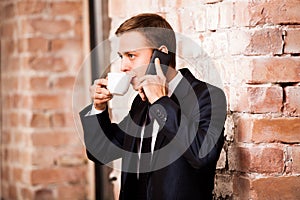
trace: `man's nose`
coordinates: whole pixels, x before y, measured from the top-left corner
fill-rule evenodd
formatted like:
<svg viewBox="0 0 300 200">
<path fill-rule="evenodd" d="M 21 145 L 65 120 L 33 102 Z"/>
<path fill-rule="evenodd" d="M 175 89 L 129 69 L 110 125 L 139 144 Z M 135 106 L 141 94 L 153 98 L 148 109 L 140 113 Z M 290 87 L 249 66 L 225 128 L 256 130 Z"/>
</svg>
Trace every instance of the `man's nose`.
<svg viewBox="0 0 300 200">
<path fill-rule="evenodd" d="M 124 58 L 123 58 L 121 62 L 121 70 L 122 72 L 126 72 L 131 70 L 131 67 L 128 59 Z"/>
</svg>

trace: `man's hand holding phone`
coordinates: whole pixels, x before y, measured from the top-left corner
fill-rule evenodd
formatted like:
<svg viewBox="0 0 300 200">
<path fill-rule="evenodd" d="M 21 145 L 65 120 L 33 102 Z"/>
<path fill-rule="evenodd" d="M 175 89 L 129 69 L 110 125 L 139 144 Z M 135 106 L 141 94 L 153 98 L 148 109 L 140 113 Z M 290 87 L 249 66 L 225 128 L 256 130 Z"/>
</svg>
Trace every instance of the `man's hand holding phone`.
<svg viewBox="0 0 300 200">
<path fill-rule="evenodd" d="M 166 78 L 163 72 L 161 67 L 159 58 L 155 58 L 155 63 L 156 75 L 150 75 L 146 74 L 146 75 L 140 78 L 138 90 L 141 97 L 144 102 L 147 99 L 152 104 L 157 100 L 163 96 L 167 96 L 167 85 Z"/>
<path fill-rule="evenodd" d="M 100 110 L 104 110 L 106 107 L 108 101 L 112 99 L 112 95 L 106 87 L 107 87 L 107 79 L 97 79 L 93 82 L 95 83 L 90 87 L 90 93 L 91 97 L 93 100 L 93 102 L 95 109 Z"/>
</svg>

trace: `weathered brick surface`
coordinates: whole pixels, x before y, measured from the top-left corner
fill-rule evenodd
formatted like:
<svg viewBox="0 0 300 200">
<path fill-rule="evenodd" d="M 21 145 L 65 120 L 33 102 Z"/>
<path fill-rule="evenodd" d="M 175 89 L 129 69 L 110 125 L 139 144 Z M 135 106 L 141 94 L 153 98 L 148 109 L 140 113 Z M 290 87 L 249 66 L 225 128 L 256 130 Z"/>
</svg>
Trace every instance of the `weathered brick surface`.
<svg viewBox="0 0 300 200">
<path fill-rule="evenodd" d="M 291 160 L 292 158 L 291 162 L 292 160 L 292 173 L 295 174 L 299 174 L 300 172 L 300 155 L 299 157 L 300 153 L 300 145 L 296 145 L 290 148 L 292 149 L 291 153 L 292 152 Z"/>
<path fill-rule="evenodd" d="M 226 126 L 226 141 L 217 166 L 216 185 L 214 193 L 216 199 L 299 199 L 299 184 L 300 164 L 299 135 L 300 97 L 299 90 L 300 74 L 299 61 L 300 5 L 298 0 L 283 1 L 205 0 L 198 1 L 190 0 L 173 1 L 169 0 L 155 1 L 109 0 L 108 15 L 111 19 L 111 35 L 123 20 L 135 14 L 143 12 L 154 12 L 166 17 L 175 30 L 194 40 L 198 50 L 180 44 L 179 52 L 206 65 L 204 74 L 200 68 L 193 69 L 205 75 L 213 75 L 212 68 L 216 68 L 223 82 L 228 104 L 228 120 Z M 19 1 L 0 1 L 1 69 L 2 130 L 1 135 L 1 186 L 0 197 L 7 199 L 88 199 L 92 194 L 87 193 L 89 186 L 86 180 L 86 159 L 81 140 L 74 131 L 74 125 L 72 113 L 72 94 L 75 77 L 83 58 L 84 38 L 86 31 L 83 0 Z M 121 119 L 127 108 L 119 104 L 111 104 L 123 113 L 114 113 L 114 119 Z"/>
<path fill-rule="evenodd" d="M 250 187 L 251 180 L 247 177 L 237 174 L 239 175 L 233 175 L 233 194 L 236 200 L 237 199 L 242 200 L 246 199 L 250 199 L 250 192 L 249 194 L 250 189 L 251 185 Z"/>
<path fill-rule="evenodd" d="M 236 59 L 235 64 L 236 80 L 243 82 L 252 84 L 263 83 L 277 83 L 300 82 L 300 57 L 284 57 L 260 56 L 256 56 L 252 57 L 244 58 L 246 57 Z"/>
<path fill-rule="evenodd" d="M 275 85 L 271 85 L 246 85 L 245 86 L 241 85 L 238 87 L 234 87 L 230 89 L 230 110 L 233 111 L 253 113 L 281 112 L 283 97 L 283 90 L 281 86 Z"/>
<path fill-rule="evenodd" d="M 284 105 L 284 110 L 285 114 L 295 116 L 300 116 L 300 85 L 296 86 L 289 86 L 285 88 L 286 101 Z"/>
<path fill-rule="evenodd" d="M 236 12 L 235 19 L 235 24 L 239 26 L 251 26 L 253 27 L 257 25 L 270 24 L 288 24 L 299 23 L 300 19 L 300 15 L 298 11 L 300 7 L 298 0 L 293 0 L 286 2 L 279 0 L 275 0 L 273 1 L 267 1 L 263 2 L 255 1 L 239 1 L 235 2 L 235 8 Z"/>
<path fill-rule="evenodd" d="M 261 146 L 253 147 L 231 146 L 228 151 L 229 153 L 229 170 L 235 170 L 239 172 L 268 173 L 276 173 L 278 174 L 282 172 L 284 166 L 283 157 L 283 150 L 279 147 L 263 147 Z"/>
<path fill-rule="evenodd" d="M 258 118 L 246 116 L 247 117 L 240 117 L 237 121 L 237 133 L 236 137 L 239 142 L 254 143 L 272 143 L 276 142 L 291 143 L 300 143 L 300 118 L 284 118 L 286 117 L 274 118 L 269 117 L 263 118 Z"/>
<path fill-rule="evenodd" d="M 258 28 L 256 29 L 233 29 L 229 36 L 229 42 L 230 46 L 229 47 L 231 54 L 236 55 L 240 54 L 249 55 L 258 55 L 279 54 L 283 54 L 283 45 L 284 43 L 282 37 L 283 31 L 278 28 Z"/>
<path fill-rule="evenodd" d="M 284 52 L 287 53 L 300 53 L 300 40 L 299 42 L 300 34 L 300 29 L 288 29 L 286 32 L 285 45 Z"/>
<path fill-rule="evenodd" d="M 84 13 L 82 0 L 70 1 L 12 1 L 0 1 L 1 67 L 1 134 L 1 175 L 1 180 L 0 199 L 62 199 L 59 195 L 66 198 L 79 199 L 87 199 L 89 189 L 85 186 L 87 169 L 85 153 L 81 142 L 74 128 L 72 108 L 72 94 L 75 77 L 84 53 L 83 24 Z M 77 192 L 70 196 L 70 189 L 65 194 L 61 188 L 74 188 Z"/>
<path fill-rule="evenodd" d="M 299 199 L 300 197 L 300 179 L 298 176 L 294 176 L 288 177 L 290 176 L 286 177 L 276 177 L 260 178 L 252 182 L 252 186 L 254 191 L 253 194 L 253 198 L 258 199 L 272 200 L 275 199 Z"/>
</svg>

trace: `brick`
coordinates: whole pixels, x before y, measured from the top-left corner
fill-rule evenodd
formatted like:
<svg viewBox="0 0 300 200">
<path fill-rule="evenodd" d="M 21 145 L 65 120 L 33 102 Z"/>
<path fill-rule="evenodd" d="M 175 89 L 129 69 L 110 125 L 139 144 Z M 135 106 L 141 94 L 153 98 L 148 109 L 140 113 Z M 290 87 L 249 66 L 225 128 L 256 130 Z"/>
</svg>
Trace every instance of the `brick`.
<svg viewBox="0 0 300 200">
<path fill-rule="evenodd" d="M 208 32 L 210 33 L 205 33 L 201 34 L 202 43 L 202 47 L 195 45 L 195 50 L 191 50 L 194 54 L 196 50 L 197 51 L 198 51 L 202 58 L 204 53 L 204 55 L 209 55 L 209 58 L 207 58 L 207 62 L 205 63 L 206 62 L 200 63 L 205 67 L 206 67 L 205 71 L 209 71 L 205 73 L 214 73 L 212 67 L 211 69 L 211 64 L 209 59 L 213 59 L 220 57 L 224 58 L 222 57 L 227 54 L 228 54 L 228 47 L 229 49 L 228 38 L 227 33 L 225 32 L 219 31 L 221 32 L 214 33 Z M 223 59 L 227 62 L 225 63 L 230 62 L 230 58 L 225 58 Z M 218 61 L 222 61 L 220 60 L 215 60 Z M 217 63 L 219 64 L 220 63 L 221 65 L 221 62 Z"/>
<path fill-rule="evenodd" d="M 228 161 L 229 159 L 229 170 L 236 170 L 242 172 L 246 172 L 267 173 L 281 173 L 283 169 L 284 165 L 283 160 L 283 150 L 279 148 L 263 147 L 240 147 L 236 146 L 234 147 L 230 147 Z"/>
<path fill-rule="evenodd" d="M 15 36 L 17 29 L 17 23 L 15 22 L 12 22 L 8 23 L 3 23 L 1 26 L 1 27 L 0 31 L 1 39 L 12 38 L 14 36 Z"/>
<path fill-rule="evenodd" d="M 300 172 L 300 147 L 298 144 L 297 146 L 293 146 L 291 147 L 292 149 L 292 173 L 295 174 L 299 174 Z"/>
<path fill-rule="evenodd" d="M 58 113 L 53 113 L 50 118 L 51 122 L 51 126 L 54 127 L 73 127 L 74 124 L 73 113 L 69 112 L 70 113 L 66 112 L 56 112 Z"/>
<path fill-rule="evenodd" d="M 11 72 L 16 72 L 21 69 L 20 62 L 21 59 L 19 58 L 14 57 L 10 57 L 6 56 L 5 58 L 6 59 L 2 59 L 2 63 L 1 70 L 2 70 L 8 73 Z M 2 55 L 4 55 L 3 53 Z M 2 57 L 4 58 L 4 56 Z"/>
<path fill-rule="evenodd" d="M 40 52 L 45 53 L 43 52 L 48 52 L 49 45 L 48 40 L 44 38 L 38 37 L 39 38 L 34 38 L 20 39 L 18 44 L 18 48 L 20 52 L 28 52 L 35 53 Z"/>
<path fill-rule="evenodd" d="M 51 200 L 55 199 L 54 196 L 53 191 L 49 189 L 47 189 L 41 188 L 43 189 L 38 189 L 36 192 L 35 190 L 34 199 L 47 199 Z"/>
<path fill-rule="evenodd" d="M 218 6 L 220 6 L 219 21 L 219 27 L 221 28 L 225 28 L 232 27 L 233 25 L 233 16 L 234 18 L 233 9 L 233 2 L 231 1 L 224 1 Z"/>
<path fill-rule="evenodd" d="M 263 24 L 279 24 L 298 23 L 300 20 L 300 15 L 298 11 L 300 7 L 299 2 L 295 0 L 284 2 L 280 0 L 276 0 L 272 1 L 267 1 L 263 2 L 259 1 L 255 2 L 256 1 L 235 1 L 235 25 L 240 26 L 255 26 Z"/>
<path fill-rule="evenodd" d="M 21 188 L 21 195 L 23 199 L 33 199 L 33 191 L 31 189 L 25 188 Z"/>
<path fill-rule="evenodd" d="M 65 131 L 56 131 L 54 132 L 48 132 L 38 133 L 34 133 L 31 135 L 32 145 L 36 147 L 59 146 L 71 144 L 74 140 L 74 136 L 77 136 L 73 133 L 72 133 Z"/>
<path fill-rule="evenodd" d="M 282 30 L 278 28 L 256 28 L 258 29 L 244 30 L 231 30 L 229 34 L 229 50 L 232 55 L 242 54 L 247 55 L 257 55 L 282 54 L 283 48 L 282 34 Z"/>
<path fill-rule="evenodd" d="M 286 2 L 282 2 L 281 0 L 277 0 L 275 1 L 271 1 L 262 5 L 263 8 L 262 13 L 264 20 L 265 21 L 261 21 L 265 23 L 282 24 L 288 24 L 299 23 L 300 19 L 299 8 L 300 10 L 300 5 L 298 0 L 290 0 Z M 259 9 L 256 10 L 259 12 Z"/>
<path fill-rule="evenodd" d="M 216 30 L 218 28 L 219 20 L 219 5 L 217 4 L 213 4 L 211 5 L 207 5 L 206 10 L 206 21 L 207 25 L 206 25 L 208 30 Z"/>
<path fill-rule="evenodd" d="M 29 166 L 31 163 L 31 152 L 28 150 L 24 148 L 22 150 L 21 148 L 16 150 L 12 152 L 11 152 L 12 154 L 12 158 L 15 160 L 11 161 L 22 166 Z M 20 181 L 25 181 L 23 180 L 22 180 Z"/>
<path fill-rule="evenodd" d="M 12 174 L 12 179 L 15 183 L 16 182 L 23 179 L 22 177 L 23 173 L 23 169 L 21 168 L 19 168 L 15 167 L 14 169 L 13 167 Z"/>
<path fill-rule="evenodd" d="M 79 69 L 73 69 L 80 67 L 80 64 L 82 64 L 82 44 L 82 40 L 76 39 L 56 39 L 52 41 L 51 53 L 52 52 L 53 52 L 59 57 L 63 58 L 64 64 L 68 66 L 72 71 L 76 70 L 77 71 Z"/>
<path fill-rule="evenodd" d="M 62 155 L 58 158 L 57 163 L 61 166 L 77 166 L 85 164 L 86 160 L 84 156 L 82 155 Z"/>
<path fill-rule="evenodd" d="M 35 147 L 32 152 L 32 165 L 34 166 L 45 167 L 49 167 L 54 165 L 55 164 L 55 160 L 60 151 L 59 150 L 59 149 L 51 147 Z M 45 156 L 46 155 L 48 156 Z"/>
<path fill-rule="evenodd" d="M 152 6 L 152 1 L 150 0 L 144 0 L 143 3 L 130 3 L 130 1 L 127 1 L 125 4 L 126 13 L 127 17 L 133 16 L 134 15 L 139 14 L 143 12 L 154 12 L 150 9 L 154 8 Z M 113 7 L 114 10 L 117 7 Z M 122 1 L 125 2 L 126 2 L 126 1 Z"/>
<path fill-rule="evenodd" d="M 17 144 L 21 146 L 26 146 L 30 145 L 30 134 L 28 132 L 22 131 L 15 131 L 14 140 L 15 144 Z M 30 158 L 29 155 L 28 158 Z"/>
<path fill-rule="evenodd" d="M 291 143 L 295 143 L 300 142 L 300 118 L 286 118 L 282 117 L 278 118 L 261 118 L 245 117 L 241 117 L 237 123 L 237 140 L 240 142 L 252 143 L 250 142 L 259 143 L 271 143 L 276 142 Z"/>
<path fill-rule="evenodd" d="M 10 186 L 9 184 L 8 191 L 8 192 L 10 199 L 17 199 L 17 189 L 16 185 L 11 184 Z"/>
<path fill-rule="evenodd" d="M 31 118 L 30 126 L 33 127 L 40 127 L 38 128 L 45 127 L 43 128 L 48 127 L 50 126 L 50 119 L 49 114 L 45 113 L 33 113 L 32 117 Z"/>
<path fill-rule="evenodd" d="M 21 1 L 23 2 L 17 2 L 16 7 L 17 7 L 17 11 L 18 15 L 27 15 L 38 14 L 43 12 L 47 12 L 47 7 L 48 3 L 47 2 L 31 1 L 25 1 L 27 2 Z"/>
<path fill-rule="evenodd" d="M 256 57 L 252 58 L 244 58 L 235 60 L 235 80 L 240 79 L 239 81 L 247 83 L 277 83 L 296 82 L 300 82 L 300 59 L 296 57 Z"/>
<path fill-rule="evenodd" d="M 9 131 L 5 130 L 2 130 L 1 135 L 1 140 L 2 144 L 11 144 L 12 142 L 12 137 Z"/>
<path fill-rule="evenodd" d="M 84 31 L 85 31 L 83 27 L 83 21 L 84 20 L 80 19 L 76 21 L 74 26 L 75 36 L 77 38 L 78 38 L 82 39 L 84 36 Z"/>
<path fill-rule="evenodd" d="M 299 42 L 300 34 L 300 29 L 288 29 L 287 32 L 286 36 L 284 40 L 285 44 L 284 49 L 284 53 L 300 53 L 300 40 Z M 299 8 L 300 10 L 300 5 Z M 299 17 L 300 18 L 300 14 Z M 298 20 L 300 21 L 300 19 Z"/>
<path fill-rule="evenodd" d="M 55 20 L 51 19 L 35 18 L 31 19 L 28 19 L 21 21 L 22 31 L 23 29 L 22 33 L 23 35 L 34 34 L 44 34 L 57 37 L 57 35 L 62 34 L 68 33 L 72 30 L 72 26 L 71 21 L 63 19 L 59 19 Z"/>
<path fill-rule="evenodd" d="M 29 82 L 27 87 L 28 87 L 29 90 L 34 91 L 46 91 L 44 90 L 49 89 L 50 81 L 49 82 L 49 77 L 47 76 L 36 77 L 34 76 L 35 77 L 30 77 L 28 81 Z"/>
<path fill-rule="evenodd" d="M 15 7 L 14 3 L 9 3 L 5 5 L 2 5 L 0 8 L 1 9 L 0 12 L 0 19 L 7 19 L 5 20 L 12 18 L 16 15 L 15 8 Z"/>
<path fill-rule="evenodd" d="M 248 199 L 250 199 L 250 184 L 251 180 L 249 178 L 242 175 L 233 175 L 233 192 L 234 196 L 241 200 Z"/>
<path fill-rule="evenodd" d="M 52 81 L 52 85 L 53 89 L 64 89 L 62 90 L 69 89 L 73 89 L 75 82 L 75 77 L 73 76 L 66 76 L 62 77 L 58 77 Z"/>
<path fill-rule="evenodd" d="M 297 176 L 292 176 L 290 177 L 273 177 L 263 178 L 257 179 L 252 182 L 252 186 L 255 198 L 256 199 L 272 200 L 277 199 L 300 199 L 300 178 Z"/>
<path fill-rule="evenodd" d="M 85 168 L 83 167 L 66 167 L 60 168 L 56 167 L 58 168 L 53 168 L 33 169 L 31 172 L 30 179 L 31 177 L 31 182 L 33 185 L 42 184 L 58 183 L 67 182 L 75 184 L 76 183 L 84 182 L 85 180 Z"/>
<path fill-rule="evenodd" d="M 8 109 L 9 108 L 28 108 L 30 104 L 31 99 L 30 99 L 29 95 L 25 94 L 17 94 L 13 93 L 15 94 L 8 95 L 4 98 L 3 102 L 3 106 Z"/>
<path fill-rule="evenodd" d="M 82 42 L 81 40 L 73 39 L 53 39 L 52 42 L 51 51 L 55 52 L 60 51 L 79 51 L 81 50 Z"/>
<path fill-rule="evenodd" d="M 68 70 L 67 62 L 66 64 L 64 58 L 60 57 L 36 56 L 30 56 L 28 57 L 23 58 L 23 62 L 22 60 L 25 69 L 28 70 L 40 71 L 51 72 L 63 72 Z"/>
<path fill-rule="evenodd" d="M 83 9 L 82 11 L 83 2 L 79 1 L 80 2 L 74 2 L 70 1 L 72 2 L 58 2 L 52 3 L 50 4 L 51 14 L 55 16 L 57 15 L 61 15 L 74 16 L 77 18 L 78 18 L 83 15 Z"/>
<path fill-rule="evenodd" d="M 58 109 L 67 108 L 65 107 L 71 104 L 67 102 L 67 100 L 69 98 L 70 102 L 71 102 L 71 97 L 69 97 L 63 94 L 39 94 L 37 95 L 33 95 L 32 98 L 32 103 L 31 105 L 33 109 Z"/>
<path fill-rule="evenodd" d="M 178 17 L 176 25 L 183 34 L 187 34 L 194 30 L 199 31 L 204 31 L 206 26 L 205 15 L 206 17 L 206 11 L 204 6 L 199 6 L 197 11 L 192 8 L 188 7 L 184 9 L 181 10 Z M 167 20 L 169 21 L 169 17 Z M 171 26 L 174 28 L 176 27 Z"/>
<path fill-rule="evenodd" d="M 225 169 L 226 165 L 226 153 L 224 149 L 222 149 L 219 159 L 217 163 L 217 167 L 215 168 L 220 169 Z"/>
<path fill-rule="evenodd" d="M 111 0 L 107 3 L 109 3 L 108 8 L 109 9 L 108 12 L 110 18 L 119 17 L 125 17 L 126 15 L 126 1 L 122 0 Z"/>
<path fill-rule="evenodd" d="M 15 75 L 16 76 L 11 76 L 3 77 L 2 80 L 5 84 L 3 84 L 2 89 L 5 91 L 12 91 L 17 90 L 19 83 L 19 77 Z"/>
<path fill-rule="evenodd" d="M 60 199 L 75 199 L 82 200 L 86 199 L 86 190 L 84 185 L 72 185 L 68 186 L 62 186 L 58 188 L 58 195 Z"/>
<path fill-rule="evenodd" d="M 300 116 L 300 85 L 296 86 L 288 86 L 284 88 L 285 93 L 286 101 L 284 104 L 284 113 L 288 115 L 295 116 Z"/>
<path fill-rule="evenodd" d="M 17 42 L 18 43 L 15 39 L 10 38 L 10 39 L 1 40 L 1 52 L 2 50 L 1 54 L 2 54 L 4 58 L 9 57 L 15 53 L 16 53 L 18 49 L 18 48 Z"/>
<path fill-rule="evenodd" d="M 282 103 L 283 99 L 283 90 L 280 86 L 274 85 L 246 85 L 241 87 L 231 88 L 230 91 L 230 110 L 233 111 L 243 112 L 258 113 L 277 112 L 281 112 Z"/>
<path fill-rule="evenodd" d="M 215 184 L 214 193 L 219 199 L 224 198 L 222 199 L 230 198 L 228 197 L 232 196 L 233 190 L 233 182 L 232 177 L 231 175 L 217 174 L 216 173 L 215 180 Z"/>
</svg>

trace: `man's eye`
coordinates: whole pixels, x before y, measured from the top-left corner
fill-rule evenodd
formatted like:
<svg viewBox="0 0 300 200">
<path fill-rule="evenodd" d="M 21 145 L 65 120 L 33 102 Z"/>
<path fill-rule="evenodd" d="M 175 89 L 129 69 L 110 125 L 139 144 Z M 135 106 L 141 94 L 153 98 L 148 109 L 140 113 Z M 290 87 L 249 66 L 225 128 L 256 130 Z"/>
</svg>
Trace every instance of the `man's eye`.
<svg viewBox="0 0 300 200">
<path fill-rule="evenodd" d="M 128 56 L 131 60 L 132 59 L 136 56 L 133 54 L 128 54 Z"/>
<path fill-rule="evenodd" d="M 120 54 L 118 54 L 121 59 L 124 57 Z"/>
</svg>

